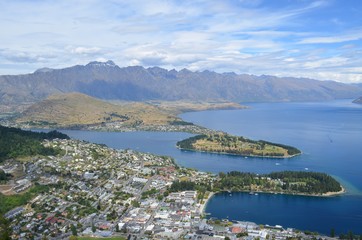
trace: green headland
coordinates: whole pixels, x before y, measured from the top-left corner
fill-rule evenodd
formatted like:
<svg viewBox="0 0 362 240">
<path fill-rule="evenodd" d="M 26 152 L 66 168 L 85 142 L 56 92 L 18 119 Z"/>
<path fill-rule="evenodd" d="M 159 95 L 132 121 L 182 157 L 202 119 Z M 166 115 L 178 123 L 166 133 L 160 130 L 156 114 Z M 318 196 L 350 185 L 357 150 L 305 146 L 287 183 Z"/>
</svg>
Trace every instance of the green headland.
<svg viewBox="0 0 362 240">
<path fill-rule="evenodd" d="M 177 142 L 177 146 L 181 149 L 188 150 L 208 152 L 212 152 L 224 154 L 232 154 L 246 156 L 262 157 L 283 158 L 287 158 L 295 156 L 301 154 L 300 150 L 294 147 L 281 144 L 273 143 L 261 140 L 256 141 L 248 139 L 244 137 L 239 136 L 235 136 L 224 133 L 213 133 L 209 134 L 199 135 Z"/>
</svg>

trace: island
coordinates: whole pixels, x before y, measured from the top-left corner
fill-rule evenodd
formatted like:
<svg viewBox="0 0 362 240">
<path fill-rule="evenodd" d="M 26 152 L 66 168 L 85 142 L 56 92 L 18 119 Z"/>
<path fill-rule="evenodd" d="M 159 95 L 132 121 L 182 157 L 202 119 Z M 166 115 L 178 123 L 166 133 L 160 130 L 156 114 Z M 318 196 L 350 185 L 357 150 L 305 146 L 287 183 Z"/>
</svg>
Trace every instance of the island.
<svg viewBox="0 0 362 240">
<path fill-rule="evenodd" d="M 177 147 L 183 150 L 201 151 L 206 152 L 211 152 L 225 154 L 232 154 L 244 156 L 262 157 L 275 158 L 286 158 L 293 157 L 302 153 L 297 148 L 281 144 L 273 143 L 261 140 L 257 141 L 249 139 L 239 136 L 234 136 L 229 134 L 218 132 L 219 133 L 214 133 L 198 135 L 194 136 L 178 142 L 176 144 Z"/>
</svg>

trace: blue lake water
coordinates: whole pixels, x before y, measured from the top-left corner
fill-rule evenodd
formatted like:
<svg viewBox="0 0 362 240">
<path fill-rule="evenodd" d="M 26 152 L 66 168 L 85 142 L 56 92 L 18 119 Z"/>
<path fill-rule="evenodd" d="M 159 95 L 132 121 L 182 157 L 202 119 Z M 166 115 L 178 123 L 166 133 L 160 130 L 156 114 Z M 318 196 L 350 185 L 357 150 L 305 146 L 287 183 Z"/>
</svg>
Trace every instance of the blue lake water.
<svg viewBox="0 0 362 240">
<path fill-rule="evenodd" d="M 350 230 L 356 233 L 362 233 L 362 105 L 351 104 L 349 100 L 321 103 L 259 103 L 247 104 L 251 109 L 237 110 L 222 110 L 186 113 L 181 115 L 183 119 L 209 128 L 221 130 L 232 134 L 245 136 L 256 140 L 262 139 L 294 146 L 302 150 L 303 155 L 289 159 L 246 158 L 237 156 L 181 151 L 175 148 L 176 142 L 192 135 L 185 133 L 140 132 L 115 133 L 107 132 L 63 131 L 72 137 L 93 142 L 106 144 L 111 147 L 121 149 L 129 148 L 141 151 L 174 157 L 179 165 L 215 173 L 235 170 L 262 173 L 286 170 L 319 171 L 334 175 L 346 188 L 349 192 L 342 196 L 328 198 L 262 194 L 255 196 L 247 193 L 217 194 L 209 202 L 205 211 L 214 217 L 253 221 L 261 224 L 280 225 L 321 232 L 328 234 L 331 228 L 335 228 L 337 232 L 346 232 Z"/>
</svg>

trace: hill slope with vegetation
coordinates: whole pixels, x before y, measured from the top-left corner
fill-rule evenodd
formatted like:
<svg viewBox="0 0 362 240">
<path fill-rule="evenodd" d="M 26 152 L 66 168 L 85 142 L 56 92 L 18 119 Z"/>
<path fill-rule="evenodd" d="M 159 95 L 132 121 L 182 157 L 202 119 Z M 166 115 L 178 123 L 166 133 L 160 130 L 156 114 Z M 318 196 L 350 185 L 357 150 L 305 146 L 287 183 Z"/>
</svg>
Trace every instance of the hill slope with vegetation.
<svg viewBox="0 0 362 240">
<path fill-rule="evenodd" d="M 240 155 L 245 156 L 270 157 L 283 158 L 292 157 L 296 155 L 301 154 L 301 151 L 296 148 L 282 144 L 278 144 L 260 140 L 256 141 L 252 140 L 242 137 L 235 136 L 223 133 L 215 133 L 211 134 L 199 135 L 177 142 L 177 146 L 181 149 L 188 150 L 211 152 Z"/>
<path fill-rule="evenodd" d="M 46 139 L 53 139 L 57 138 L 68 139 L 68 136 L 57 131 L 52 131 L 47 133 L 43 133 L 29 131 L 25 131 L 17 128 L 11 128 L 0 126 L 0 162 L 6 159 L 13 158 L 29 156 L 40 155 L 54 155 L 58 153 L 55 149 L 51 148 L 44 147 L 41 142 Z"/>
</svg>

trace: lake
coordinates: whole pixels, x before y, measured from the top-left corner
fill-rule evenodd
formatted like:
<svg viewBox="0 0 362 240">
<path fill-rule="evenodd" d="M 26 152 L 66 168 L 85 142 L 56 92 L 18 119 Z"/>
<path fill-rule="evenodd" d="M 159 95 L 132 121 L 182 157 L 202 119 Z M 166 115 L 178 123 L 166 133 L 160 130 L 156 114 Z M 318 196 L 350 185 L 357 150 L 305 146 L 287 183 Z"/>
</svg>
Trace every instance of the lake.
<svg viewBox="0 0 362 240">
<path fill-rule="evenodd" d="M 256 140 L 261 139 L 295 146 L 303 151 L 302 155 L 290 159 L 246 158 L 237 156 L 203 153 L 178 150 L 175 146 L 176 142 L 193 135 L 186 133 L 140 132 L 113 133 L 109 132 L 62 131 L 74 138 L 105 144 L 112 148 L 123 149 L 130 148 L 136 150 L 174 157 L 179 165 L 215 173 L 235 170 L 260 173 L 288 170 L 315 171 L 325 172 L 334 176 L 344 185 L 348 193 L 342 196 L 327 198 L 267 194 L 251 195 L 247 193 L 217 194 L 209 201 L 206 210 L 213 217 L 252 221 L 262 224 L 279 225 L 329 234 L 332 227 L 337 233 L 351 231 L 362 234 L 362 150 L 362 105 L 352 104 L 350 99 L 330 102 L 316 103 L 256 103 L 246 104 L 251 108 L 240 110 L 221 110 L 185 113 L 180 116 L 185 120 L 210 128 L 224 131 L 232 134 L 245 136 Z"/>
</svg>

